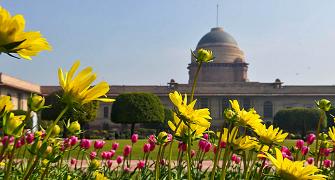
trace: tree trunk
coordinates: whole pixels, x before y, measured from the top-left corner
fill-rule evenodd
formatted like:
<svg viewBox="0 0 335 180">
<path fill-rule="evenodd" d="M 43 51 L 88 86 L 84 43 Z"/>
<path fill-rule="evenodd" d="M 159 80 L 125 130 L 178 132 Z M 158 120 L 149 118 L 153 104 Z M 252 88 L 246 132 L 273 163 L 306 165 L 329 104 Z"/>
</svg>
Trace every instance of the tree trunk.
<svg viewBox="0 0 335 180">
<path fill-rule="evenodd" d="M 134 134 L 135 124 L 136 123 L 132 123 L 131 126 L 131 132 L 130 136 L 132 136 Z"/>
</svg>

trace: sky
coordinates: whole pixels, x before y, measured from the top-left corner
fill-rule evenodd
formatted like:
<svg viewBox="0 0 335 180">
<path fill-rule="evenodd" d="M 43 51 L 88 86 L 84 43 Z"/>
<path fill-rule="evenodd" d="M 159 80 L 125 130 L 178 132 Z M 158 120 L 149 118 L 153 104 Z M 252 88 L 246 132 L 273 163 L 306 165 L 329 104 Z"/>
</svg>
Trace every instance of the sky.
<svg viewBox="0 0 335 180">
<path fill-rule="evenodd" d="M 187 65 L 190 61 L 190 49 L 195 49 L 200 38 L 216 26 L 216 5 L 219 4 L 219 25 L 234 37 L 245 54 L 246 60 L 249 64 L 248 77 L 250 81 L 273 82 L 277 77 L 287 85 L 335 85 L 335 79 L 332 74 L 335 66 L 335 0 L 329 0 L 235 0 L 171 0 L 167 1 L 147 0 L 52 0 L 0 0 L 0 5 L 7 9 L 11 14 L 23 14 L 26 20 L 26 31 L 40 31 L 53 47 L 52 51 L 43 52 L 31 61 L 13 59 L 4 54 L 0 54 L 0 71 L 23 80 L 43 85 L 58 85 L 57 68 L 69 69 L 75 60 L 80 59 L 83 67 L 92 66 L 98 77 L 98 81 L 103 80 L 113 85 L 165 85 L 172 77 L 179 83 L 187 83 L 188 79 Z"/>
</svg>

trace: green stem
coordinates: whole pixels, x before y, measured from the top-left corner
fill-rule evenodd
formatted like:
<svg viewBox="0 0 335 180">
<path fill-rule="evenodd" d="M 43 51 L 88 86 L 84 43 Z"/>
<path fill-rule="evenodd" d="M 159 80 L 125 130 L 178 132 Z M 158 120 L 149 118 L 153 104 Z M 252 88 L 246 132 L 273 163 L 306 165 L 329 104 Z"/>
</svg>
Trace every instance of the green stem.
<svg viewBox="0 0 335 180">
<path fill-rule="evenodd" d="M 316 139 L 315 151 L 317 155 L 316 162 L 315 160 L 315 165 L 318 167 L 319 156 L 320 154 L 318 147 L 319 145 L 318 140 L 319 142 L 319 135 L 320 131 L 321 123 L 322 122 L 324 113 L 323 112 L 325 111 L 321 111 L 319 120 L 317 128 Z"/>
<path fill-rule="evenodd" d="M 54 121 L 50 127 L 48 127 L 46 134 L 46 136 L 43 141 L 44 142 L 46 142 L 50 136 L 52 131 L 54 127 L 66 112 L 70 107 L 71 106 L 67 105 L 66 106 L 58 116 L 55 121 Z"/>
<path fill-rule="evenodd" d="M 39 160 L 39 159 L 40 158 L 36 157 L 34 162 L 30 168 L 29 169 L 27 173 L 24 177 L 24 180 L 27 180 L 30 176 L 33 171 L 35 166 L 38 164 Z"/>
<path fill-rule="evenodd" d="M 160 170 L 159 167 L 160 159 L 160 155 L 162 148 L 162 144 L 161 146 L 160 144 L 159 149 L 156 159 L 155 170 L 155 179 L 158 180 L 159 180 L 159 174 Z"/>
<path fill-rule="evenodd" d="M 169 145 L 169 149 L 168 156 L 169 160 L 168 165 L 168 180 L 171 180 L 171 162 L 172 150 L 172 146 L 175 138 L 175 134 L 177 131 L 182 122 L 181 120 L 176 127 L 175 131 L 174 129 L 173 137 Z"/>
<path fill-rule="evenodd" d="M 200 62 L 197 68 L 197 69 L 194 79 L 192 87 L 191 94 L 190 102 L 192 102 L 194 97 L 195 88 L 197 83 L 198 76 L 202 65 L 202 62 Z"/>
<path fill-rule="evenodd" d="M 10 155 L 8 165 L 7 163 L 7 167 L 4 179 L 7 180 L 8 180 L 8 179 L 10 175 L 11 170 L 14 157 L 14 153 L 16 148 L 16 145 L 19 139 L 17 138 L 15 138 L 15 141 L 12 149 L 9 155 Z"/>
<path fill-rule="evenodd" d="M 219 153 L 221 150 L 221 146 L 220 148 L 221 142 L 222 137 L 224 130 L 223 124 L 220 132 L 218 143 L 217 146 L 217 152 L 215 154 L 214 160 L 214 164 L 212 170 L 212 172 L 210 178 L 212 180 L 214 180 L 215 174 L 215 172 L 217 165 L 219 157 Z"/>
<path fill-rule="evenodd" d="M 187 154 L 187 162 L 188 176 L 188 180 L 191 180 L 192 179 L 191 174 L 191 165 L 192 167 L 191 160 L 191 131 L 189 127 L 188 129 L 188 138 L 187 151 L 188 149 Z"/>
<path fill-rule="evenodd" d="M 47 175 L 50 163 L 49 161 L 48 164 L 47 164 L 43 173 L 41 177 L 41 180 L 43 180 L 46 175 Z"/>
</svg>

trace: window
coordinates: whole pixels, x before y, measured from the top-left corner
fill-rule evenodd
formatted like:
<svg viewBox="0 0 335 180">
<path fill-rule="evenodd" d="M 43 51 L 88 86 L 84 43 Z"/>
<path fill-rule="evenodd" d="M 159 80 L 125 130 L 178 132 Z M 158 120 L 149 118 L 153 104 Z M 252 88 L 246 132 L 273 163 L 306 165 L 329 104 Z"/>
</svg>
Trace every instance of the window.
<svg viewBox="0 0 335 180">
<path fill-rule="evenodd" d="M 251 102 L 250 98 L 244 98 L 243 101 L 243 107 L 246 111 L 247 110 L 251 108 Z"/>
<path fill-rule="evenodd" d="M 201 98 L 200 101 L 200 108 L 209 108 L 209 102 L 208 98 Z"/>
<path fill-rule="evenodd" d="M 104 106 L 103 111 L 103 116 L 104 118 L 108 118 L 109 116 L 109 107 L 108 106 Z"/>
<path fill-rule="evenodd" d="M 23 109 L 22 104 L 22 93 L 18 93 L 18 109 Z"/>
<path fill-rule="evenodd" d="M 265 103 L 264 101 L 263 109 L 264 113 L 264 117 L 267 118 L 272 118 L 273 116 L 273 105 L 271 101 L 266 101 Z"/>
<path fill-rule="evenodd" d="M 221 117 L 224 117 L 224 113 L 225 109 L 229 108 L 230 106 L 229 99 L 227 97 L 223 97 L 221 100 L 220 105 L 220 113 Z"/>
</svg>

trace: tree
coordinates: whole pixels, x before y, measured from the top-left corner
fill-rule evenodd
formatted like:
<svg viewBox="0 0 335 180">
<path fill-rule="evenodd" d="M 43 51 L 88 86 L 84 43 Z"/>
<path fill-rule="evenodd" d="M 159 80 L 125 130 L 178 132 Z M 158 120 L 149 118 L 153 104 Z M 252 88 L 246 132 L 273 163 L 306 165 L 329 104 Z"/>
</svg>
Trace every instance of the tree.
<svg viewBox="0 0 335 180">
<path fill-rule="evenodd" d="M 294 133 L 299 133 L 304 137 L 308 131 L 316 131 L 317 125 L 320 118 L 320 115 L 321 111 L 317 109 L 298 107 L 294 108 L 284 109 L 277 112 L 274 118 L 274 124 L 278 126 L 282 129 L 289 132 Z M 321 125 L 321 129 L 326 128 L 327 126 L 327 118 L 328 117 L 324 116 L 323 121 Z"/>
<path fill-rule="evenodd" d="M 164 121 L 164 108 L 159 98 L 155 95 L 151 93 L 125 93 L 119 95 L 116 100 L 113 104 L 112 108 L 111 117 L 112 122 L 117 123 L 127 124 L 131 124 L 131 134 L 134 134 L 135 123 L 158 123 Z"/>
<path fill-rule="evenodd" d="M 64 120 L 67 122 L 68 118 L 72 121 L 77 121 L 81 124 L 83 128 L 87 127 L 88 122 L 93 121 L 96 117 L 97 110 L 100 104 L 96 101 L 92 101 L 83 105 L 78 105 L 73 108 L 71 108 L 63 115 L 62 120 Z M 42 110 L 41 117 L 44 120 L 55 120 L 60 113 L 64 109 L 65 105 L 60 99 L 59 97 L 62 96 L 63 91 L 60 91 L 53 93 L 46 97 L 46 105 L 53 105 L 49 108 Z"/>
</svg>

